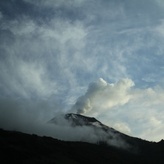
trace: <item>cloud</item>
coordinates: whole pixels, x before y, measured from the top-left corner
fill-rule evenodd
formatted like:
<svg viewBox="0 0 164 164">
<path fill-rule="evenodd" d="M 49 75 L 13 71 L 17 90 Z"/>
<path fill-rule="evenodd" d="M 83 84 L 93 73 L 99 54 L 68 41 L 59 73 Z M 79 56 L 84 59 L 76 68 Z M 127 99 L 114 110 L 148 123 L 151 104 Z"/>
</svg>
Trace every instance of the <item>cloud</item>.
<svg viewBox="0 0 164 164">
<path fill-rule="evenodd" d="M 24 61 L 18 58 L 11 57 L 6 61 L 0 62 L 1 64 L 1 70 L 0 77 L 2 78 L 1 83 L 1 90 L 3 90 L 7 96 L 15 96 L 27 98 L 31 98 L 32 94 L 34 96 L 38 96 L 44 98 L 48 96 L 49 97 L 53 94 L 57 93 L 57 90 L 53 89 L 55 88 L 55 82 L 50 81 L 48 77 L 46 72 L 45 65 L 40 63 L 30 62 Z"/>
<path fill-rule="evenodd" d="M 8 98 L 14 101 L 18 99 L 20 100 L 17 105 L 21 104 L 21 99 L 47 101 L 52 107 L 54 102 L 54 111 L 68 111 L 75 102 L 75 98 L 79 97 L 72 110 L 98 117 L 101 121 L 118 128 L 120 127 L 131 134 L 139 136 L 145 130 L 145 136 L 152 138 L 146 132 L 149 127 L 155 128 L 152 123 L 153 117 L 156 122 L 162 122 L 163 118 L 158 116 L 163 114 L 162 109 L 163 105 L 163 63 L 164 59 L 163 38 L 163 4 L 162 0 L 150 0 L 149 3 L 143 2 L 127 0 L 123 2 L 119 1 L 103 1 L 69 0 L 66 4 L 64 0 L 31 1 L 33 0 L 15 1 L 0 1 L 0 22 L 1 20 L 0 32 L 0 99 Z M 91 82 L 100 77 L 103 78 L 95 82 Z M 162 124 L 159 124 L 159 129 L 162 129 Z M 86 90 L 89 83 L 90 85 L 87 91 Z M 41 110 L 38 110 L 38 116 Z M 105 82 L 109 81 L 113 83 Z"/>
<path fill-rule="evenodd" d="M 68 0 L 66 4 L 64 0 L 55 0 L 55 3 L 54 0 L 42 1 L 37 1 L 39 0 L 34 1 L 30 0 L 24 0 L 24 2 L 27 2 L 33 4 L 37 6 L 52 7 L 52 6 L 55 7 L 59 7 L 64 6 L 68 7 L 73 6 L 73 7 L 77 6 L 81 6 L 81 4 L 84 4 L 82 3 L 86 1 L 84 0 Z"/>
<path fill-rule="evenodd" d="M 21 19 L 9 20 L 4 21 L 3 25 L 1 28 L 1 30 L 5 31 L 2 38 L 0 47 L 2 52 L 1 59 L 1 71 L 0 75 L 2 80 L 1 83 L 1 88 L 7 95 L 8 92 L 26 97 L 34 96 L 33 93 L 40 97 L 47 97 L 47 98 L 61 90 L 65 90 L 69 87 L 71 88 L 77 86 L 77 78 L 75 74 L 72 70 L 75 68 L 83 69 L 83 67 L 78 64 L 80 59 L 82 63 L 84 62 L 80 53 L 82 49 L 85 45 L 85 37 L 87 33 L 85 29 L 81 23 L 77 21 L 72 23 L 61 19 L 55 19 L 50 21 L 48 25 L 44 24 L 40 25 L 35 21 L 26 16 L 22 16 Z M 12 81 L 9 79 L 13 79 Z"/>
<path fill-rule="evenodd" d="M 113 84 L 108 83 L 102 79 L 99 80 L 90 84 L 87 91 L 84 95 L 79 97 L 76 102 L 73 106 L 71 110 L 78 113 L 90 116 L 94 116 L 105 124 L 118 130 L 124 133 L 145 139 L 152 140 L 150 133 L 153 135 L 153 140 L 158 141 L 161 139 L 161 132 L 157 130 L 163 128 L 163 121 L 164 119 L 162 113 L 164 94 L 163 88 L 157 86 L 153 88 L 138 88 L 134 86 L 134 82 L 130 79 L 122 79 L 117 82 Z M 158 133 L 155 135 L 156 130 Z"/>
<path fill-rule="evenodd" d="M 115 122 L 113 126 L 113 128 L 118 130 L 119 131 L 123 133 L 131 135 L 129 134 L 131 134 L 131 130 L 129 126 L 125 123 L 121 122 Z"/>
<path fill-rule="evenodd" d="M 82 96 L 78 98 L 76 103 L 75 104 L 72 108 L 72 110 L 77 111 L 77 113 L 84 114 L 90 113 L 91 115 L 99 111 L 100 109 L 102 113 L 103 112 L 106 111 L 116 106 L 121 106 L 127 103 L 131 98 L 130 93 L 129 95 L 129 90 L 134 84 L 132 80 L 128 79 L 123 79 L 114 84 L 107 83 L 106 81 L 101 78 L 96 82 L 94 82 L 90 84 L 86 93 Z"/>
<path fill-rule="evenodd" d="M 1 11 L 0 12 L 0 20 L 3 19 L 3 15 Z"/>
<path fill-rule="evenodd" d="M 164 4 L 162 0 L 156 0 L 157 5 L 159 5 L 160 9 L 162 7 L 163 9 L 164 5 Z"/>
<path fill-rule="evenodd" d="M 98 143 L 99 141 L 103 141 L 111 145 L 124 148 L 127 148 L 128 146 L 122 139 L 119 135 L 115 134 L 111 131 L 112 132 L 107 133 L 101 129 L 97 129 L 92 127 L 86 126 L 81 126 L 73 127 L 68 121 L 64 119 L 64 115 L 65 114 L 60 111 L 56 112 L 56 110 L 50 106 L 51 105 L 46 102 L 48 101 L 40 101 L 34 102 L 30 100 L 14 99 L 16 100 L 3 99 L 3 102 L 1 98 L 0 103 L 0 108 L 1 106 L 0 115 L 0 128 L 2 128 L 8 130 L 12 130 L 24 132 L 30 134 L 36 134 L 42 136 L 50 136 L 61 140 L 72 141 L 80 141 L 92 143 Z M 53 123 L 54 124 L 47 122 L 52 118 L 53 114 L 55 116 L 55 120 L 56 120 L 55 124 Z M 56 109 L 57 107 L 57 103 L 53 105 L 55 105 Z M 108 138 L 111 137 L 110 139 Z"/>
<path fill-rule="evenodd" d="M 157 36 L 158 34 L 158 38 L 163 38 L 164 36 L 164 29 L 163 31 L 164 24 L 164 20 L 162 19 L 160 20 L 159 21 L 157 25 L 156 25 L 153 31 Z"/>
<path fill-rule="evenodd" d="M 94 116 L 104 123 L 122 132 L 138 137 L 145 139 L 159 141 L 162 136 L 160 129 L 162 129 L 164 124 L 163 123 L 164 118 L 162 113 L 164 104 L 163 103 L 164 92 L 162 88 L 156 87 L 157 88 L 140 89 L 133 87 L 134 83 L 129 79 L 123 79 L 114 84 L 110 84 L 102 79 L 99 80 L 90 84 L 88 90 L 82 99 L 81 97 L 76 101 L 81 103 L 73 105 L 73 109 L 80 109 L 76 107 L 81 107 L 80 112 L 86 112 L 85 114 L 90 116 Z M 53 126 L 46 123 L 54 116 L 58 116 L 62 111 L 63 113 L 62 106 L 53 100 L 48 101 L 42 99 L 33 101 L 32 99 L 30 100 L 18 98 L 13 99 L 1 99 L 0 104 L 0 123 L 1 127 L 10 130 L 15 130 L 22 131 L 28 133 L 35 133 L 39 135 L 48 135 L 59 139 L 68 140 L 72 140 L 92 142 L 96 142 L 101 139 L 107 141 L 109 136 L 100 131 L 95 131 L 91 128 L 87 127 L 73 129 L 68 123 L 59 119 L 63 124 Z M 118 140 L 122 141 L 116 136 L 115 140 L 109 140 L 109 144 L 112 144 L 116 146 L 116 142 L 118 144 Z M 123 145 L 127 145 L 123 142 L 118 145 Z M 88 99 L 91 100 L 88 106 Z"/>
<path fill-rule="evenodd" d="M 164 94 L 163 88 L 156 86 L 157 87 L 143 89 L 133 88 L 131 91 L 132 98 L 131 99 L 128 103 L 120 108 L 115 108 L 113 112 L 114 113 L 110 112 L 106 115 L 107 119 L 104 119 L 106 123 L 107 124 L 114 127 L 116 122 L 121 122 L 126 123 L 127 126 L 130 130 L 130 134 L 141 138 L 153 141 L 158 141 L 162 139 L 162 136 L 163 132 L 158 130 L 164 128 L 163 124 L 164 118 L 162 112 L 164 104 L 163 102 Z"/>
</svg>

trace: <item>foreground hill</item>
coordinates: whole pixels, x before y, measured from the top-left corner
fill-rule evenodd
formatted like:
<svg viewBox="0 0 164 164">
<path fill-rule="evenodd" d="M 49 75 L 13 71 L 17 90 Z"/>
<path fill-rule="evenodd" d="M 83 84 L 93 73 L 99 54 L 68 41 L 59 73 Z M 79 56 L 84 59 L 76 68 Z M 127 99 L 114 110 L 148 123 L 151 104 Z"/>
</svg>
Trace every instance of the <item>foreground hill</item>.
<svg viewBox="0 0 164 164">
<path fill-rule="evenodd" d="M 123 149 L 118 148 L 111 146 L 103 144 L 105 143 L 93 144 L 81 142 L 70 142 L 62 141 L 48 137 L 40 137 L 36 135 L 32 135 L 21 133 L 22 132 L 7 131 L 0 129 L 0 161 L 3 164 L 7 163 L 35 164 L 86 164 L 88 163 L 93 164 L 97 163 L 102 164 L 129 164 L 131 163 L 136 164 L 140 163 L 159 164 L 164 164 L 164 142 L 162 141 L 158 143 L 141 140 L 136 140 L 136 145 L 138 141 L 139 142 L 138 146 L 144 150 L 141 152 L 133 152 Z"/>
</svg>

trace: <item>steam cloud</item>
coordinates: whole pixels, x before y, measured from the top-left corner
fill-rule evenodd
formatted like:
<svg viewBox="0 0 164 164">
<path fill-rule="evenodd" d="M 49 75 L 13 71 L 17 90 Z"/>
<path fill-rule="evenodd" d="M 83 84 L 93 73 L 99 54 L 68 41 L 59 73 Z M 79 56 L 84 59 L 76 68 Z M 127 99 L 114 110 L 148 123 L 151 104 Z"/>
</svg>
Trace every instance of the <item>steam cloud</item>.
<svg viewBox="0 0 164 164">
<path fill-rule="evenodd" d="M 82 96 L 78 98 L 75 104 L 72 108 L 73 111 L 77 111 L 78 114 L 94 114 L 99 110 L 107 110 L 113 108 L 113 107 L 123 105 L 127 103 L 130 99 L 131 98 L 130 89 L 134 84 L 132 80 L 130 79 L 122 79 L 117 82 L 118 83 L 112 84 L 108 83 L 104 80 L 101 77 L 99 80 L 90 84 L 86 93 Z"/>
</svg>

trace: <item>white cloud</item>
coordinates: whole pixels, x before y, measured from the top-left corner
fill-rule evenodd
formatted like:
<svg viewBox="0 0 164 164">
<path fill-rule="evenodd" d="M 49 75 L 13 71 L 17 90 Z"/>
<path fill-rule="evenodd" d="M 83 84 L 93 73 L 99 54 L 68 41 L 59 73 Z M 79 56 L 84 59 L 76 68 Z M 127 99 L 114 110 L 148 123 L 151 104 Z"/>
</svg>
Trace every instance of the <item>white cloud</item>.
<svg viewBox="0 0 164 164">
<path fill-rule="evenodd" d="M 162 7 L 163 9 L 164 5 L 164 1 L 162 0 L 154 0 L 158 3 L 156 4 L 160 6 L 158 7 Z"/>
<path fill-rule="evenodd" d="M 7 45 L 9 43 L 0 45 L 0 48 L 6 52 L 6 63 L 1 65 L 1 71 L 0 75 L 4 82 L 5 83 L 1 84 L 3 88 L 9 91 L 9 87 L 11 92 L 14 91 L 19 94 L 22 93 L 21 95 L 27 97 L 27 92 L 35 92 L 39 96 L 49 96 L 57 93 L 57 90 L 67 89 L 68 85 L 70 88 L 77 86 L 76 78 L 72 70 L 77 67 L 84 68 L 83 65 L 78 65 L 79 61 L 84 64 L 83 59 L 81 52 L 85 44 L 85 39 L 87 32 L 84 26 L 79 22 L 72 22 L 66 21 L 59 19 L 55 19 L 47 24 L 39 25 L 28 17 L 23 16 L 20 20 L 8 20 L 3 23 L 2 29 L 8 31 L 12 34 L 11 36 L 14 40 L 11 44 Z M 10 40 L 10 35 L 5 35 L 6 39 Z M 61 85 L 61 81 L 64 81 L 67 85 Z M 13 77 L 13 81 L 7 80 Z"/>
<path fill-rule="evenodd" d="M 163 133 L 164 126 L 155 126 L 157 127 L 152 128 L 154 127 L 148 127 L 147 130 L 141 132 L 140 137 L 144 139 L 146 139 L 152 141 L 157 141 L 158 142 L 162 140 L 164 135 L 164 131 Z"/>
<path fill-rule="evenodd" d="M 154 29 L 154 31 L 157 35 L 158 33 L 158 37 L 163 36 L 164 36 L 164 28 L 163 30 L 164 26 L 164 20 L 162 20 L 164 19 L 160 20 L 159 25 L 158 23 Z"/>
<path fill-rule="evenodd" d="M 162 122 L 162 121 L 157 119 L 156 117 L 152 116 L 150 119 L 150 123 L 155 127 L 160 126 Z"/>
<path fill-rule="evenodd" d="M 72 110 L 76 111 L 79 113 L 84 113 L 88 114 L 88 113 L 92 115 L 96 114 L 100 109 L 102 113 L 103 112 L 106 111 L 116 106 L 121 106 L 125 104 L 131 99 L 131 95 L 129 94 L 129 90 L 134 84 L 132 80 L 128 79 L 123 79 L 119 81 L 115 84 L 112 84 L 108 83 L 101 78 L 96 82 L 94 82 L 90 84 L 87 91 L 85 95 L 78 98 L 77 101 L 73 107 Z"/>
<path fill-rule="evenodd" d="M 132 102 L 138 103 L 137 102 L 141 105 L 141 104 L 145 106 L 146 107 L 152 107 L 152 105 L 163 105 L 164 103 L 163 104 L 164 94 L 164 89 L 159 86 L 157 86 L 153 88 L 139 89 L 135 89 L 133 92 L 133 98 Z"/>
<path fill-rule="evenodd" d="M 131 130 L 129 126 L 125 123 L 121 122 L 116 122 L 115 124 L 114 122 L 113 128 L 121 132 L 126 134 L 131 135 Z"/>
<path fill-rule="evenodd" d="M 34 33 L 37 27 L 35 23 L 31 20 L 25 17 L 20 21 L 16 20 L 10 21 L 7 28 L 10 29 L 10 30 L 14 35 L 19 36 L 26 36 Z"/>
<path fill-rule="evenodd" d="M 46 69 L 44 64 L 33 62 L 26 62 L 18 58 L 10 57 L 12 58 L 8 58 L 8 61 L 4 63 L 0 62 L 1 66 L 0 65 L 1 70 L 0 77 L 2 78 L 1 82 L 1 86 L 8 96 L 18 96 L 26 98 L 30 98 L 32 96 L 39 96 L 40 98 L 44 98 L 49 97 L 53 94 L 57 94 L 58 90 L 56 90 L 56 86 L 55 82 L 49 80 L 49 78 L 47 75 Z M 8 64 L 8 67 L 6 67 L 6 64 Z"/>
<path fill-rule="evenodd" d="M 90 84 L 86 93 L 82 96 L 78 98 L 76 102 L 72 108 L 72 110 L 90 116 L 94 116 L 104 123 L 111 127 L 115 128 L 121 132 L 145 139 L 159 141 L 161 134 L 159 134 L 159 130 L 155 137 L 156 129 L 162 129 L 163 125 L 163 117 L 162 110 L 164 106 L 164 91 L 161 87 L 157 86 L 153 88 L 140 89 L 134 86 L 134 82 L 129 79 L 123 79 L 114 84 L 110 84 L 103 80 L 102 78 L 97 81 Z M 153 137 L 150 135 L 152 132 Z"/>
<path fill-rule="evenodd" d="M 18 64 L 20 64 L 20 67 L 18 69 L 20 73 L 20 78 L 24 86 L 25 89 L 26 87 L 28 91 L 29 90 L 33 91 L 37 93 L 37 95 L 42 96 L 48 96 L 48 97 L 52 94 L 54 94 L 58 91 L 53 89 L 57 87 L 55 87 L 55 82 L 50 81 L 48 77 L 45 75 L 48 74 L 44 71 L 46 70 L 44 66 L 45 65 L 38 65 L 35 63 L 29 63 L 23 62 Z"/>
</svg>

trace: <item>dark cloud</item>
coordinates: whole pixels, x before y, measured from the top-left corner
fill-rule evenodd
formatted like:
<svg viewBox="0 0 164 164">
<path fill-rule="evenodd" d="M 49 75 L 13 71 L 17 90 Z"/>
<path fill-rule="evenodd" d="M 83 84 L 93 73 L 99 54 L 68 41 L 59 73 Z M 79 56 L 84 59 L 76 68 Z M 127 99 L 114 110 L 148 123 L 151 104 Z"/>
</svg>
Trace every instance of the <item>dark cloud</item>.
<svg viewBox="0 0 164 164">
<path fill-rule="evenodd" d="M 15 19 L 19 19 L 23 16 L 25 15 L 29 15 L 29 16 L 33 14 L 31 13 L 33 13 L 35 9 L 34 6 L 28 3 L 26 3 L 22 0 L 21 1 L 19 0 L 12 0 L 4 1 L 6 0 L 1 0 L 0 3 L 0 10 L 2 13 L 5 19 L 10 19 L 8 20 Z M 34 17 L 34 14 L 33 15 Z"/>
<path fill-rule="evenodd" d="M 69 1 L 67 5 L 67 3 L 58 1 L 59 0 L 51 1 L 45 1 L 47 2 L 41 1 L 19 0 L 12 0 L 4 1 L 6 0 L 1 0 L 0 5 L 0 10 L 6 20 L 12 20 L 16 19 L 21 20 L 23 16 L 24 17 L 28 17 L 33 20 L 40 25 L 45 24 L 49 24 L 49 20 L 50 21 L 55 18 L 59 18 L 65 20 L 75 21 L 78 19 L 82 19 L 85 17 L 84 14 L 78 5 L 78 2 L 76 7 L 73 2 Z"/>
</svg>

